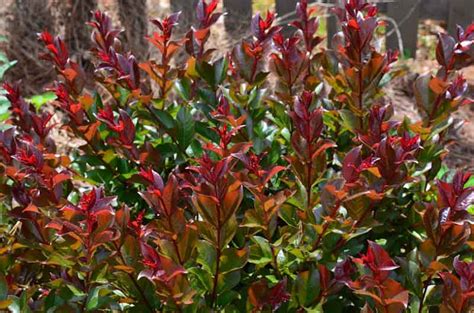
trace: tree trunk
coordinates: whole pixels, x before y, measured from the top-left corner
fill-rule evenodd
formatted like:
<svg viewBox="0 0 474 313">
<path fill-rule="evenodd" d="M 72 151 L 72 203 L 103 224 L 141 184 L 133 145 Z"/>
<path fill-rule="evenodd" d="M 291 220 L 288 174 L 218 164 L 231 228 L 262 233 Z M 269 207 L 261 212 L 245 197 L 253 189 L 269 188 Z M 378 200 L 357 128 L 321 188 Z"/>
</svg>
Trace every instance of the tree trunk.
<svg viewBox="0 0 474 313">
<path fill-rule="evenodd" d="M 149 45 L 145 38 L 148 34 L 148 27 L 147 4 L 147 0 L 118 0 L 118 11 L 121 24 L 124 29 L 123 37 L 123 41 L 125 48 L 131 50 L 137 59 L 137 60 L 142 61 L 147 58 Z"/>
<path fill-rule="evenodd" d="M 252 0 L 241 0 L 237 1 L 233 0 L 224 0 L 224 8 L 227 14 L 224 18 L 225 25 L 226 31 L 230 32 L 234 36 L 242 36 L 250 31 L 250 25 L 252 17 Z"/>
<path fill-rule="evenodd" d="M 190 26 L 194 23 L 195 19 L 195 6 L 198 0 L 170 0 L 171 10 L 173 12 L 177 12 L 181 11 L 181 15 L 178 28 L 182 32 L 187 32 Z"/>
<path fill-rule="evenodd" d="M 92 16 L 91 12 L 95 10 L 97 6 L 96 0 L 82 0 L 80 1 L 68 1 L 64 2 L 66 7 L 62 17 L 65 24 L 65 40 L 73 53 L 83 54 L 89 50 L 91 45 L 90 32 L 91 32 L 90 28 L 85 24 L 91 20 Z"/>
<path fill-rule="evenodd" d="M 64 38 L 70 52 L 72 59 L 80 64 L 84 69 L 88 76 L 93 77 L 93 67 L 91 63 L 89 51 L 91 47 L 91 39 L 90 35 L 92 30 L 86 23 L 92 19 L 92 13 L 97 7 L 97 0 L 84 0 L 78 1 L 68 0 L 70 1 L 54 0 L 52 6 L 57 8 L 55 12 L 58 25 L 64 25 Z"/>
<path fill-rule="evenodd" d="M 50 82 L 54 74 L 54 70 L 49 63 L 38 59 L 38 55 L 44 51 L 44 45 L 37 40 L 37 34 L 45 30 L 55 33 L 54 26 L 54 20 L 47 0 L 14 0 L 10 4 L 6 21 L 6 34 L 9 41 L 6 49 L 7 55 L 10 60 L 17 60 L 18 63 L 12 69 L 7 72 L 7 80 L 12 81 L 21 79 L 23 83 L 23 90 L 25 94 L 32 94 L 40 92 L 45 84 Z"/>
</svg>

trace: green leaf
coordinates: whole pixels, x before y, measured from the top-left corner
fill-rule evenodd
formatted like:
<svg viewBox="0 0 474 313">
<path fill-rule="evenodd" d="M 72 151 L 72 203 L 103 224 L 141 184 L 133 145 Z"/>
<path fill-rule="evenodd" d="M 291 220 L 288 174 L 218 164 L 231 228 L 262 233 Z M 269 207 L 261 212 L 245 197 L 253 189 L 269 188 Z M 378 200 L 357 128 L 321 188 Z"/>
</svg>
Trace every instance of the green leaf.
<svg viewBox="0 0 474 313">
<path fill-rule="evenodd" d="M 236 291 L 232 290 L 228 290 L 219 295 L 217 301 L 217 306 L 221 308 L 225 308 L 227 313 L 228 305 L 233 301 L 240 298 L 240 294 Z"/>
<path fill-rule="evenodd" d="M 222 58 L 211 64 L 204 61 L 196 64 L 196 69 L 199 75 L 211 86 L 215 88 L 216 86 L 221 84 L 225 80 L 228 67 L 228 62 L 226 58 Z"/>
<path fill-rule="evenodd" d="M 71 284 L 66 284 L 66 287 L 72 292 L 74 296 L 79 297 L 84 297 L 86 294 L 82 291 L 80 290 L 75 286 Z"/>
<path fill-rule="evenodd" d="M 176 126 L 176 122 L 172 116 L 166 111 L 162 110 L 158 110 L 154 108 L 151 108 L 151 109 L 156 116 L 157 116 L 159 120 L 163 125 L 166 129 L 170 130 L 175 128 Z"/>
<path fill-rule="evenodd" d="M 262 266 L 272 262 L 272 256 L 271 247 L 269 243 L 265 238 L 258 236 L 254 236 L 250 239 L 257 244 L 250 247 L 250 257 L 249 262 L 255 264 Z"/>
<path fill-rule="evenodd" d="M 42 94 L 36 95 L 30 98 L 29 100 L 35 107 L 38 110 L 45 104 L 52 101 L 56 100 L 56 96 L 55 93 L 51 92 L 47 92 Z"/>
<path fill-rule="evenodd" d="M 257 228 L 264 228 L 263 225 L 264 223 L 262 219 L 263 218 L 261 214 L 260 214 L 255 210 L 247 210 L 245 213 L 244 218 L 241 224 L 240 223 L 240 227 Z"/>
<path fill-rule="evenodd" d="M 75 263 L 70 260 L 69 258 L 58 251 L 54 251 L 49 257 L 47 261 L 46 262 L 47 264 L 54 265 L 62 266 L 66 268 L 71 268 Z"/>
<path fill-rule="evenodd" d="M 190 275 L 191 278 L 192 276 L 192 282 L 196 285 L 198 285 L 194 287 L 197 289 L 203 290 L 205 292 L 212 290 L 212 286 L 213 282 L 212 275 L 207 271 L 202 268 L 194 267 L 195 268 L 191 268 L 187 269 L 187 271 Z"/>
<path fill-rule="evenodd" d="M 17 63 L 17 61 L 9 61 L 11 62 L 7 62 L 1 65 L 0 66 L 0 79 L 3 79 L 5 73 Z"/>
<path fill-rule="evenodd" d="M 235 248 L 226 248 L 223 252 L 220 258 L 220 267 L 219 269 L 221 273 L 225 273 L 233 271 L 240 269 L 244 267 L 248 260 L 249 254 L 249 249 L 245 248 L 240 250 Z"/>
<path fill-rule="evenodd" d="M 205 103 L 214 107 L 217 105 L 217 98 L 215 92 L 209 89 L 205 88 L 198 88 L 197 93 L 200 99 Z"/>
<path fill-rule="evenodd" d="M 303 306 L 308 306 L 319 296 L 320 290 L 320 275 L 318 270 L 314 269 L 311 269 L 306 271 L 298 273 L 295 283 L 294 287 L 293 294 L 299 304 Z"/>
<path fill-rule="evenodd" d="M 206 81 L 209 85 L 214 86 L 215 86 L 216 82 L 215 81 L 214 69 L 212 65 L 204 61 L 201 62 L 197 63 L 196 64 L 196 69 L 200 77 Z"/>
<path fill-rule="evenodd" d="M 472 176 L 471 176 L 464 186 L 465 188 L 474 187 L 474 175 Z"/>
<path fill-rule="evenodd" d="M 467 208 L 467 212 L 471 215 L 474 215 L 474 205 L 472 205 Z"/>
<path fill-rule="evenodd" d="M 218 275 L 218 290 L 219 294 L 232 289 L 239 284 L 241 278 L 241 274 L 240 271 L 234 271 L 223 274 Z"/>
<path fill-rule="evenodd" d="M 216 86 L 222 84 L 226 77 L 226 75 L 228 67 L 228 63 L 227 58 L 222 58 L 220 59 L 214 63 L 214 72 L 215 76 L 214 77 Z"/>
<path fill-rule="evenodd" d="M 95 169 L 85 173 L 87 179 L 90 179 L 98 183 L 109 183 L 111 182 L 113 178 L 113 173 L 109 171 L 111 170 L 105 169 Z"/>
<path fill-rule="evenodd" d="M 89 296 L 88 296 L 86 308 L 89 310 L 93 310 L 97 308 L 99 304 L 99 291 L 100 291 L 99 287 L 95 287 L 90 293 L 89 291 Z"/>
<path fill-rule="evenodd" d="M 182 149 L 186 149 L 191 143 L 193 139 L 194 135 L 195 125 L 192 114 L 183 106 L 179 111 L 177 117 L 177 140 L 179 145 Z"/>
<path fill-rule="evenodd" d="M 343 109 L 339 113 L 345 128 L 352 132 L 354 132 L 357 127 L 358 127 L 358 123 L 357 118 L 351 111 Z"/>
<path fill-rule="evenodd" d="M 216 132 L 208 128 L 208 124 L 203 122 L 197 121 L 195 124 L 195 129 L 197 133 L 206 139 L 210 140 L 217 143 L 219 142 L 219 137 Z"/>
<path fill-rule="evenodd" d="M 8 293 L 8 284 L 6 278 L 4 274 L 0 272 L 0 300 L 3 300 L 7 299 Z"/>
<path fill-rule="evenodd" d="M 186 101 L 190 101 L 191 99 L 191 81 L 189 78 L 185 77 L 175 82 L 175 88 L 178 94 L 182 99 Z"/>
<path fill-rule="evenodd" d="M 96 310 L 101 308 L 105 308 L 112 300 L 108 295 L 112 291 L 105 286 L 99 286 L 94 288 L 89 292 L 89 294 L 86 307 L 88 310 Z"/>
<path fill-rule="evenodd" d="M 213 275 L 214 275 L 216 268 L 216 263 L 217 258 L 216 253 L 216 249 L 209 242 L 202 240 L 197 243 L 197 248 L 198 252 L 197 263 L 202 265 L 203 270 L 204 269 Z"/>
<path fill-rule="evenodd" d="M 119 99 L 118 99 L 121 106 L 125 106 L 126 102 L 127 103 L 130 93 L 130 91 L 122 87 L 118 86 L 117 91 L 118 89 L 119 95 Z"/>
<path fill-rule="evenodd" d="M 238 228 L 238 223 L 236 218 L 234 214 L 229 219 L 223 226 L 221 229 L 221 233 L 220 237 L 221 239 L 221 243 L 220 241 L 221 248 L 225 247 L 226 245 L 230 243 L 235 235 Z"/>
<path fill-rule="evenodd" d="M 28 313 L 32 312 L 28 305 L 29 296 L 27 292 L 28 291 L 23 291 L 20 297 L 21 298 L 15 297 L 11 297 L 10 300 L 14 301 L 9 305 L 8 309 L 13 313 Z"/>
<path fill-rule="evenodd" d="M 161 144 L 156 147 L 156 150 L 160 152 L 160 155 L 164 158 L 173 156 L 176 152 L 176 146 L 170 143 L 163 143 L 165 144 Z"/>
<path fill-rule="evenodd" d="M 194 139 L 191 144 L 191 148 L 193 152 L 193 156 L 196 157 L 201 157 L 203 153 L 203 148 L 201 142 L 197 141 L 199 140 Z"/>
</svg>

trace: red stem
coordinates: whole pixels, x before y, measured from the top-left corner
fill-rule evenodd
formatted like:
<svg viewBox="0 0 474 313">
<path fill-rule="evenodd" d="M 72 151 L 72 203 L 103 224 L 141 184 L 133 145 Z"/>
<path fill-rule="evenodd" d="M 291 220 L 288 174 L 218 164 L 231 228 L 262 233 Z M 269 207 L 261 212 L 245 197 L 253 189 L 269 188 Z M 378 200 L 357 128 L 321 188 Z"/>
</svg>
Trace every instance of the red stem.
<svg viewBox="0 0 474 313">
<path fill-rule="evenodd" d="M 165 213 L 170 230 L 172 233 L 177 235 L 177 233 L 175 231 L 172 221 L 171 215 L 166 212 L 168 210 L 167 209 L 163 200 L 162 197 L 159 197 L 159 201 L 160 201 L 162 206 L 165 211 Z M 180 253 L 177 242 L 174 238 L 172 240 L 177 256 L 180 265 L 184 265 L 184 263 L 180 254 Z"/>
<path fill-rule="evenodd" d="M 422 313 L 424 305 L 424 300 L 426 296 L 426 295 L 429 285 L 430 280 L 431 282 L 432 276 L 431 274 L 424 282 L 424 288 L 422 296 L 420 300 L 419 313 Z"/>
<path fill-rule="evenodd" d="M 216 238 L 217 242 L 216 251 L 216 268 L 213 281 L 213 288 L 211 296 L 211 306 L 210 304 L 211 309 L 215 309 L 217 302 L 217 289 L 219 273 L 221 252 L 222 253 L 220 245 L 221 239 L 221 226 L 222 228 L 221 221 L 221 204 L 222 200 L 218 192 L 217 184 L 214 184 L 215 193 L 215 197 L 218 199 L 218 203 L 216 204 L 217 220 L 217 234 Z"/>
</svg>

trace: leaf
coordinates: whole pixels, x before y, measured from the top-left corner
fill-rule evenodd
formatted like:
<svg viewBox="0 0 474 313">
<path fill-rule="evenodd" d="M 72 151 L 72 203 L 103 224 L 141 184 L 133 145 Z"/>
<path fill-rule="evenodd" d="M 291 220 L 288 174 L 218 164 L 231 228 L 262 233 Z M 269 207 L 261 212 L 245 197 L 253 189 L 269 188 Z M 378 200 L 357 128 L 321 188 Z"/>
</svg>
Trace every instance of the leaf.
<svg viewBox="0 0 474 313">
<path fill-rule="evenodd" d="M 0 65 L 0 79 L 4 79 L 3 78 L 6 72 L 10 69 L 16 64 L 17 64 L 17 61 L 10 61 Z"/>
<path fill-rule="evenodd" d="M 414 88 L 415 96 L 417 105 L 419 109 L 423 111 L 427 114 L 431 114 L 435 100 L 436 95 L 435 94 L 430 87 L 431 81 L 432 79 L 431 75 L 422 75 L 415 80 Z"/>
<path fill-rule="evenodd" d="M 98 308 L 99 302 L 99 293 L 100 289 L 99 287 L 95 287 L 89 294 L 88 296 L 86 308 L 89 310 L 93 310 L 97 308 Z"/>
<path fill-rule="evenodd" d="M 356 115 L 352 112 L 349 110 L 343 109 L 339 111 L 340 116 L 346 129 L 347 129 L 352 132 L 356 132 L 355 131 L 359 125 L 359 123 Z"/>
<path fill-rule="evenodd" d="M 420 259 L 422 263 L 425 267 L 428 267 L 435 258 L 436 256 L 436 248 L 433 244 L 433 243 L 431 239 L 427 239 L 421 244 L 419 249 L 420 255 Z"/>
<path fill-rule="evenodd" d="M 0 300 L 6 300 L 8 295 L 8 283 L 5 276 L 1 271 L 0 274 Z"/>
<path fill-rule="evenodd" d="M 202 268 L 212 275 L 214 275 L 214 274 L 216 270 L 217 257 L 216 252 L 216 248 L 209 243 L 209 242 L 201 240 L 197 244 L 197 248 L 198 254 L 196 262 L 202 265 Z"/>
<path fill-rule="evenodd" d="M 228 67 L 228 62 L 227 58 L 221 58 L 214 63 L 214 74 L 215 84 L 218 85 L 222 84 L 226 77 L 226 75 Z"/>
<path fill-rule="evenodd" d="M 233 248 L 226 248 L 223 252 L 220 258 L 220 264 L 221 264 L 219 269 L 221 273 L 225 273 L 233 271 L 243 268 L 247 262 L 249 255 L 249 248 L 244 248 L 240 250 Z"/>
<path fill-rule="evenodd" d="M 167 130 L 174 129 L 176 126 L 176 122 L 174 119 L 167 111 L 155 109 L 156 108 L 151 108 L 151 109 L 156 116 L 157 116 L 159 120 L 164 126 Z"/>
<path fill-rule="evenodd" d="M 432 91 L 437 95 L 439 95 L 445 92 L 445 91 L 449 85 L 448 83 L 437 77 L 435 77 L 429 82 L 429 86 Z"/>
<path fill-rule="evenodd" d="M 254 236 L 250 239 L 257 244 L 250 247 L 249 262 L 255 264 L 262 266 L 272 262 L 272 256 L 271 247 L 269 243 L 265 238 L 258 236 Z"/>
<path fill-rule="evenodd" d="M 38 111 L 43 105 L 55 100 L 56 100 L 56 94 L 52 92 L 47 92 L 42 94 L 36 95 L 34 96 L 29 99 Z"/>
<path fill-rule="evenodd" d="M 221 236 L 220 234 L 221 240 L 220 245 L 221 249 L 231 242 L 235 235 L 239 225 L 235 216 L 232 216 L 223 226 L 221 230 Z"/>
<path fill-rule="evenodd" d="M 181 78 L 183 79 L 176 80 L 175 84 L 175 88 L 181 98 L 186 101 L 190 101 L 191 99 L 191 82 L 189 78 L 185 77 Z"/>
<path fill-rule="evenodd" d="M 186 149 L 191 143 L 193 139 L 195 130 L 195 123 L 191 114 L 185 107 L 181 107 L 178 113 L 176 121 L 177 123 L 177 140 L 179 145 L 182 149 Z"/>
<path fill-rule="evenodd" d="M 240 293 L 234 290 L 229 290 L 222 293 L 218 296 L 217 302 L 217 306 L 222 308 L 226 308 L 226 312 L 229 307 L 230 304 L 235 300 L 240 298 Z"/>
<path fill-rule="evenodd" d="M 287 286 L 287 280 L 286 278 L 281 281 L 271 288 L 269 288 L 267 281 L 263 279 L 256 282 L 251 285 L 248 291 L 248 297 L 250 302 L 256 309 L 261 311 L 265 308 L 269 308 L 273 311 L 277 309 L 284 302 L 288 301 L 290 297 L 286 290 Z"/>
<path fill-rule="evenodd" d="M 4 310 L 8 309 L 8 308 L 13 302 L 13 300 L 11 299 L 7 299 L 5 300 L 0 300 L 0 310 Z"/>
<path fill-rule="evenodd" d="M 238 285 L 241 279 L 241 275 L 240 271 L 231 271 L 233 272 L 228 272 L 224 274 L 220 274 L 218 277 L 218 293 L 220 294 L 228 290 L 230 290 L 234 288 L 234 287 Z"/>
<path fill-rule="evenodd" d="M 204 79 L 209 85 L 214 87 L 216 84 L 216 79 L 213 66 L 210 64 L 204 61 L 196 63 L 196 69 L 200 77 Z"/>
<path fill-rule="evenodd" d="M 194 267 L 187 270 L 190 275 L 193 279 L 197 286 L 196 286 L 198 290 L 200 289 L 204 291 L 205 292 L 211 291 L 213 286 L 213 276 L 207 271 L 201 268 L 195 267 Z"/>
<path fill-rule="evenodd" d="M 243 188 L 240 182 L 236 180 L 236 181 L 231 184 L 228 189 L 223 201 L 222 206 L 223 211 L 224 215 L 220 223 L 224 223 L 234 215 L 240 206 L 243 198 Z"/>
<path fill-rule="evenodd" d="M 294 286 L 293 294 L 297 301 L 301 306 L 305 307 L 309 305 L 319 296 L 320 290 L 320 275 L 318 269 L 310 269 L 310 270 L 298 273 Z"/>
<path fill-rule="evenodd" d="M 127 273 L 134 273 L 135 269 L 132 267 L 125 265 L 115 265 L 114 268 L 120 271 L 123 271 Z"/>
</svg>

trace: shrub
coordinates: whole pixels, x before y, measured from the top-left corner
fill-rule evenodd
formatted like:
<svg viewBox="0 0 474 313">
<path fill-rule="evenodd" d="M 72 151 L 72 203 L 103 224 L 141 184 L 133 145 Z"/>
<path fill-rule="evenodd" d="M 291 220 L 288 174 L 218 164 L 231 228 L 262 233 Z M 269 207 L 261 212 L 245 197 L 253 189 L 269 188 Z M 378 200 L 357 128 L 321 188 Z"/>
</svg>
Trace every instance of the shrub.
<svg viewBox="0 0 474 313">
<path fill-rule="evenodd" d="M 46 48 L 42 58 L 55 66 L 59 78 L 50 89 L 55 93 L 54 108 L 64 116 L 60 125 L 51 122 L 52 114 L 44 108 L 35 107 L 21 96 L 20 84 L 4 84 L 12 113 L 0 134 L 1 173 L 0 308 L 15 311 L 69 312 L 107 310 L 142 312 L 252 311 L 401 312 L 406 310 L 422 312 L 438 306 L 442 312 L 464 312 L 473 305 L 473 220 L 474 180 L 469 173 L 453 173 L 442 164 L 453 123 L 451 113 L 468 103 L 466 82 L 458 70 L 474 61 L 474 25 L 459 30 L 455 38 L 441 33 L 437 49 L 438 71 L 419 77 L 415 82 L 416 102 L 424 117 L 419 121 L 393 121 L 393 106 L 383 97 L 383 87 L 401 73 L 396 64 L 398 53 L 377 51 L 371 41 L 378 24 L 376 7 L 361 0 L 351 0 L 337 12 L 343 31 L 333 39 L 335 50 L 320 49 L 321 38 L 317 37 L 318 19 L 305 0 L 298 3 L 293 33 L 276 26 L 273 12 L 253 17 L 251 36 L 222 57 L 207 45 L 211 30 L 222 14 L 216 12 L 218 1 L 200 1 L 195 9 L 198 23 L 182 39 L 173 35 L 180 13 L 152 21 L 157 30 L 148 39 L 159 52 L 159 59 L 140 62 L 124 49 L 108 15 L 96 11 L 91 22 L 96 83 L 87 82 L 82 68 L 69 57 L 66 42 L 45 32 L 39 36 Z M 70 138 L 81 139 L 80 147 L 62 154 L 50 132 L 55 127 L 66 130 Z M 184 49 L 189 56 L 185 65 L 173 63 L 173 56 Z"/>
</svg>

